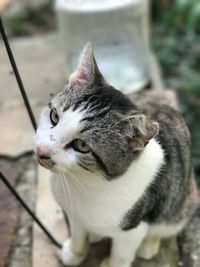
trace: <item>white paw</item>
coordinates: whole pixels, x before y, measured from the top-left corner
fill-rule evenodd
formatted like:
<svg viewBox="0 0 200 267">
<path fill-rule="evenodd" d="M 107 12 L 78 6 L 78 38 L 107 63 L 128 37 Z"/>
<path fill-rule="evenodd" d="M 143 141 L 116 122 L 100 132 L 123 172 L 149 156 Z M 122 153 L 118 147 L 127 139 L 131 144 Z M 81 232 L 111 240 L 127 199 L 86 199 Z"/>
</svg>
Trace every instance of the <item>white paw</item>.
<svg viewBox="0 0 200 267">
<path fill-rule="evenodd" d="M 109 262 L 109 258 L 106 258 L 101 262 L 100 267 L 111 267 Z"/>
<path fill-rule="evenodd" d="M 86 253 L 74 253 L 71 249 L 71 243 L 69 238 L 68 240 L 64 242 L 63 246 L 60 252 L 60 257 L 63 264 L 67 266 L 67 265 L 71 265 L 74 266 L 78 265 L 85 259 Z"/>
<path fill-rule="evenodd" d="M 137 252 L 137 256 L 140 258 L 147 260 L 149 260 L 151 259 L 158 254 L 159 251 L 160 241 L 161 240 L 153 238 L 151 239 L 150 239 L 145 242 L 143 242 L 143 243 L 140 247 Z"/>
<path fill-rule="evenodd" d="M 146 251 L 148 250 L 144 251 L 144 249 L 142 252 L 141 250 L 137 252 L 137 256 L 142 259 L 147 260 L 151 260 L 156 254 L 155 252 L 155 254 L 150 251 Z"/>
<path fill-rule="evenodd" d="M 101 262 L 100 267 L 131 267 L 131 263 L 129 261 L 129 263 L 125 261 L 115 261 L 113 262 L 111 258 L 106 258 Z"/>
</svg>

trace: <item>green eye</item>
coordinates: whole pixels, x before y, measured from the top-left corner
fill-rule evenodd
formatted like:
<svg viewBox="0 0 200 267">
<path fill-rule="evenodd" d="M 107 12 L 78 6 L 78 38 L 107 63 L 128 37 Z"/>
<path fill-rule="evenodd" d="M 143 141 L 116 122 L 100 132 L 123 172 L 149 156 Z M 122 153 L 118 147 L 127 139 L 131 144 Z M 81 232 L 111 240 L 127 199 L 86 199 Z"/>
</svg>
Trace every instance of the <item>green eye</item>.
<svg viewBox="0 0 200 267">
<path fill-rule="evenodd" d="M 59 117 L 56 110 L 54 109 L 52 109 L 50 113 L 50 119 L 53 126 L 56 126 L 57 125 L 59 121 Z"/>
<path fill-rule="evenodd" d="M 90 147 L 82 140 L 80 139 L 75 139 L 72 143 L 72 145 L 74 149 L 75 150 L 81 153 L 87 153 L 91 151 Z"/>
</svg>

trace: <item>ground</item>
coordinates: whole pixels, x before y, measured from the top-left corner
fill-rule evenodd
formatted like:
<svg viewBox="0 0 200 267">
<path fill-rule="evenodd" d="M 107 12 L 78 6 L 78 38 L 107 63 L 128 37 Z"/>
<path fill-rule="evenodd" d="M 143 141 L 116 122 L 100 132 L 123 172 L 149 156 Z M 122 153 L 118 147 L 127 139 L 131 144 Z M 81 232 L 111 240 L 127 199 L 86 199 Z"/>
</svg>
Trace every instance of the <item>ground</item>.
<svg viewBox="0 0 200 267">
<path fill-rule="evenodd" d="M 1 211 L 0 222 L 0 233 L 1 237 L 0 242 L 0 266 L 15 267 L 32 267 L 32 262 L 31 258 L 32 250 L 32 229 L 33 221 L 24 209 L 19 204 L 13 196 L 1 182 L 0 191 L 0 207 Z M 29 206 L 34 210 L 36 198 L 36 179 L 37 175 L 36 166 L 36 162 L 34 161 L 32 152 L 23 154 L 19 157 L 15 158 L 0 156 L 0 168 L 2 173 L 7 177 Z"/>
</svg>

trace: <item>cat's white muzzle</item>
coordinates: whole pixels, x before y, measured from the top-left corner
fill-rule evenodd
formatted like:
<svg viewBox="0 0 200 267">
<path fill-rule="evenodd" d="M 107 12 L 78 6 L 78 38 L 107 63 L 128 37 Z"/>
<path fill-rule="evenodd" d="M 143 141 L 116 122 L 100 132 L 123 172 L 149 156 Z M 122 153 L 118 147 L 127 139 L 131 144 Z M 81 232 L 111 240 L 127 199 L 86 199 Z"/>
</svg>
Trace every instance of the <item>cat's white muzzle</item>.
<svg viewBox="0 0 200 267">
<path fill-rule="evenodd" d="M 51 158 L 49 151 L 43 146 L 37 146 L 36 149 L 36 154 L 38 161 L 40 165 L 46 168 L 51 169 L 55 164 Z"/>
</svg>

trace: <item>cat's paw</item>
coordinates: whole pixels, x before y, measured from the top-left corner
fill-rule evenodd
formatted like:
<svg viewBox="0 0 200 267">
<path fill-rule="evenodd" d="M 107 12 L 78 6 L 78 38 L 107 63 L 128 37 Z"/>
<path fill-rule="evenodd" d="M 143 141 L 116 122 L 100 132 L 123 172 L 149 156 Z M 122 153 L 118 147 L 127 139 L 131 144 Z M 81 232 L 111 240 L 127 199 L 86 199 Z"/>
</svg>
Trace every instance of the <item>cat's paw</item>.
<svg viewBox="0 0 200 267">
<path fill-rule="evenodd" d="M 71 242 L 69 238 L 68 240 L 64 242 L 63 246 L 60 252 L 60 258 L 63 264 L 66 266 L 71 265 L 69 266 L 74 266 L 78 265 L 85 259 L 86 255 L 86 253 L 74 253 L 71 249 Z"/>
<path fill-rule="evenodd" d="M 117 261 L 119 262 L 114 261 L 113 262 L 111 258 L 106 258 L 101 262 L 100 267 L 131 267 L 131 263 L 126 262 L 122 261 Z"/>
<path fill-rule="evenodd" d="M 101 262 L 100 267 L 111 267 L 110 263 L 109 258 L 106 258 Z"/>
<path fill-rule="evenodd" d="M 145 240 L 144 240 L 142 244 L 139 248 L 137 252 L 137 256 L 140 258 L 147 260 L 149 260 L 151 259 L 158 254 L 160 245 L 160 239 L 158 238 L 149 238 Z"/>
</svg>

